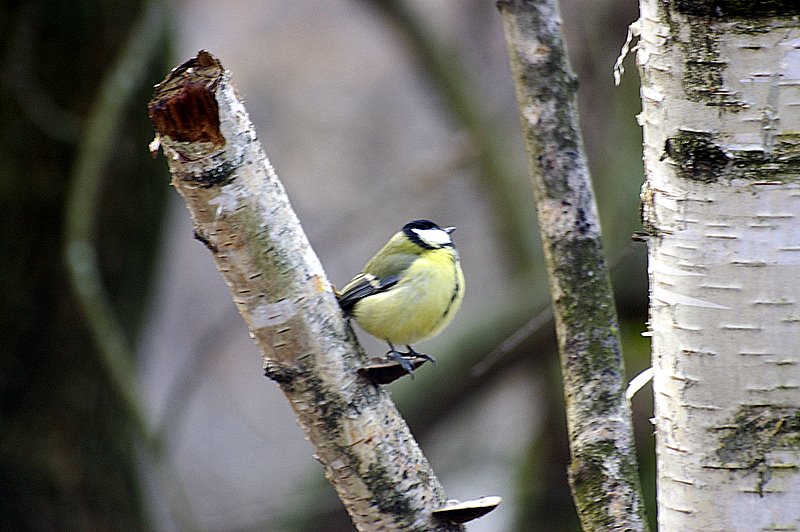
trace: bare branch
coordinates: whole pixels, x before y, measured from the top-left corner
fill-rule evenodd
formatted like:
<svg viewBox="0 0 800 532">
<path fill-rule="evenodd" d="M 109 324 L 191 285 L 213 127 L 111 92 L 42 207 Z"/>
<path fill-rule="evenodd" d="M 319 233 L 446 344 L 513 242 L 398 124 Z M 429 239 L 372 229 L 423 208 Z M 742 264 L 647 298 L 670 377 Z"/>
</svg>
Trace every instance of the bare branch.
<svg viewBox="0 0 800 532">
<path fill-rule="evenodd" d="M 173 177 L 172 183 L 185 200 L 193 221 L 196 237 L 212 252 L 217 266 L 230 289 L 233 299 L 262 355 L 266 375 L 280 385 L 325 470 L 357 528 L 366 531 L 401 530 L 463 531 L 463 527 L 434 517 L 432 512 L 445 506 L 445 493 L 387 392 L 357 372 L 367 361 L 341 313 L 329 282 L 294 213 L 283 188 L 257 140 L 249 117 L 231 82 L 231 76 L 210 53 L 204 52 L 177 68 L 157 88 L 149 110 Z"/>
<path fill-rule="evenodd" d="M 561 23 L 554 0 L 509 0 L 497 2 L 503 19 L 529 158 L 556 322 L 556 329 L 561 357 L 572 460 L 569 470 L 570 485 L 584 530 L 646 530 L 635 455 L 629 407 L 624 397 L 624 374 L 616 315 L 601 240 L 595 202 L 578 126 L 575 102 L 576 79 L 569 67 L 560 30 Z"/>
</svg>

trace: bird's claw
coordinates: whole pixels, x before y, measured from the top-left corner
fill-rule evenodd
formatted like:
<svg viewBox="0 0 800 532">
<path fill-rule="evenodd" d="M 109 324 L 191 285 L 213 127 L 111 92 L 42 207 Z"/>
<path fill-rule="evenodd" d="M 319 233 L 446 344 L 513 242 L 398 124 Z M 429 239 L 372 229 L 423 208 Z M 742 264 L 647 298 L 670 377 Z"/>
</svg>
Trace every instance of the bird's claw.
<svg viewBox="0 0 800 532">
<path fill-rule="evenodd" d="M 410 350 L 403 355 L 410 357 L 417 357 L 422 358 L 430 362 L 435 365 L 436 363 L 435 358 L 425 353 L 421 353 L 416 351 L 410 346 L 405 346 Z"/>
<path fill-rule="evenodd" d="M 407 353 L 399 352 L 395 350 L 391 350 L 387 352 L 387 358 L 395 361 L 413 378 L 414 377 L 413 370 L 414 369 L 410 361 Z"/>
<path fill-rule="evenodd" d="M 414 368 L 411 361 L 414 358 L 420 358 L 435 364 L 436 360 L 432 357 L 424 353 L 417 352 L 407 344 L 408 352 L 402 352 L 397 350 L 392 346 L 390 345 L 391 349 L 387 353 L 387 358 L 396 362 L 410 375 L 413 380 L 414 376 L 413 374 Z"/>
</svg>

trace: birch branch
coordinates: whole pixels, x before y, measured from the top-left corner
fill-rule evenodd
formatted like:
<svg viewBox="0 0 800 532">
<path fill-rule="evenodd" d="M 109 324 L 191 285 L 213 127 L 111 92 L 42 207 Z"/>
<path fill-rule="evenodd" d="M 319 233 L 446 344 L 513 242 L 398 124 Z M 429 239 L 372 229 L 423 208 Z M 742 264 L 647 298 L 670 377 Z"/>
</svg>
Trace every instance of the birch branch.
<svg viewBox="0 0 800 532">
<path fill-rule="evenodd" d="M 300 424 L 357 529 L 367 531 L 404 530 L 463 531 L 463 527 L 432 515 L 446 504 L 444 491 L 386 391 L 357 373 L 367 359 L 343 318 L 329 282 L 290 205 L 286 193 L 257 140 L 254 128 L 231 80 L 231 76 L 212 55 L 204 51 L 171 72 L 157 88 L 148 108 L 158 136 L 151 149 L 156 150 L 159 143 L 169 163 L 173 185 L 185 200 L 194 225 L 195 237 L 211 251 L 217 266 L 230 289 L 234 301 L 262 355 L 266 376 L 275 381 L 285 394 Z"/>
<path fill-rule="evenodd" d="M 563 377 L 572 462 L 568 470 L 573 496 L 584 530 L 646 530 L 634 448 L 629 406 L 624 397 L 624 373 L 615 308 L 603 252 L 595 202 L 578 126 L 575 99 L 576 79 L 569 66 L 560 31 L 561 23 L 555 0 L 504 0 L 497 3 L 503 20 L 529 158 L 554 310 Z"/>
</svg>

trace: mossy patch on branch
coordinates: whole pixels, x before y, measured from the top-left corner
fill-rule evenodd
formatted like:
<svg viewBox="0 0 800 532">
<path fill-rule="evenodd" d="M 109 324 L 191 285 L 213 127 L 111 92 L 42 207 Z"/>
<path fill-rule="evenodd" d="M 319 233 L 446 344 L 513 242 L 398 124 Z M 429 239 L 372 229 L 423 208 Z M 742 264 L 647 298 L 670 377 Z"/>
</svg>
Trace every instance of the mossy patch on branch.
<svg viewBox="0 0 800 532">
<path fill-rule="evenodd" d="M 677 163 L 677 171 L 679 176 L 686 179 L 708 183 L 716 182 L 726 170 L 729 160 L 726 154 L 714 141 L 711 133 L 680 130 L 676 135 L 667 139 L 664 148 L 665 155 Z"/>
<path fill-rule="evenodd" d="M 619 335 L 612 295 L 608 290 L 608 278 L 600 240 L 588 237 L 578 236 L 574 238 L 566 238 L 556 243 L 560 249 L 553 254 L 563 258 L 556 267 L 555 276 L 560 279 L 570 279 L 578 284 L 569 285 L 563 284 L 558 296 L 554 302 L 559 308 L 561 326 L 568 332 L 562 336 L 567 345 L 564 351 L 570 357 L 564 362 L 570 370 L 564 372 L 570 389 L 582 394 L 591 391 L 594 414 L 601 415 L 617 407 L 621 392 L 614 383 L 620 382 L 618 372 L 622 365 L 618 339 Z M 579 384 L 589 382 L 595 383 L 594 387 L 584 387 Z M 575 233 L 581 234 L 581 227 L 576 227 Z"/>
<path fill-rule="evenodd" d="M 677 134 L 666 139 L 663 158 L 668 157 L 677 164 L 676 170 L 680 178 L 707 183 L 721 182 L 733 179 L 741 179 L 751 181 L 796 181 L 800 171 L 800 133 L 786 132 L 774 136 L 769 152 L 764 149 L 742 150 L 728 150 L 711 132 L 679 130 Z"/>
<path fill-rule="evenodd" d="M 736 88 L 736 83 L 727 84 L 726 79 L 730 58 L 721 53 L 721 40 L 733 34 L 754 34 L 775 31 L 776 24 L 791 28 L 797 23 L 791 17 L 800 14 L 800 3 L 795 0 L 767 2 L 714 2 L 676 1 L 664 5 L 663 19 L 669 27 L 672 37 L 669 41 L 680 46 L 683 51 L 683 86 L 686 97 L 689 101 L 723 109 L 729 112 L 736 112 L 749 109 L 753 103 L 746 100 Z M 776 22 L 774 17 L 784 17 Z"/>
<path fill-rule="evenodd" d="M 773 474 L 773 469 L 781 466 L 768 458 L 771 453 L 788 451 L 800 456 L 800 407 L 742 406 L 733 416 L 731 420 L 716 430 L 720 432 L 719 445 L 716 454 L 720 461 L 719 467 L 734 469 L 749 469 L 758 475 L 756 491 L 763 496 L 764 488 Z"/>
<path fill-rule="evenodd" d="M 800 452 L 800 407 L 742 406 L 722 431 L 720 446 L 717 451 L 717 456 L 725 463 L 753 464 L 763 460 L 765 453 L 781 450 L 794 450 Z"/>
<path fill-rule="evenodd" d="M 373 504 L 379 508 L 382 512 L 396 515 L 399 519 L 397 525 L 411 526 L 410 518 L 414 516 L 407 497 L 397 491 L 397 486 L 393 476 L 381 465 L 382 461 L 378 460 L 370 464 L 367 472 L 364 476 L 364 480 L 371 492 L 381 496 L 374 499 Z"/>
<path fill-rule="evenodd" d="M 604 509 L 608 499 L 617 498 L 619 491 L 627 488 L 621 484 L 609 484 L 608 479 L 614 477 L 606 471 L 609 463 L 615 463 L 619 452 L 613 440 L 603 440 L 580 448 L 570 464 L 569 475 L 569 482 L 576 497 L 589 503 L 583 506 L 582 523 L 591 523 L 594 530 L 609 530 L 614 529 L 613 515 L 608 514 Z M 620 465 L 626 470 L 622 478 L 635 479 L 638 474 L 638 470 L 635 463 L 624 459 Z M 643 508 L 632 507 L 620 512 L 629 515 L 639 514 L 644 521 Z M 630 497 L 631 502 L 635 499 Z"/>
</svg>

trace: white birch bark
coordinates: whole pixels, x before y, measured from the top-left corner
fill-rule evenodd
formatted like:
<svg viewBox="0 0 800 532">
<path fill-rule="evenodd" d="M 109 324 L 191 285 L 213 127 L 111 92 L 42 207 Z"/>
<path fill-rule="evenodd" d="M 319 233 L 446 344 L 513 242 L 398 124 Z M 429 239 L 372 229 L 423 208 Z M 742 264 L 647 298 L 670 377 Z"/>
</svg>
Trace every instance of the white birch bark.
<svg viewBox="0 0 800 532">
<path fill-rule="evenodd" d="M 386 391 L 358 374 L 366 359 L 342 315 L 322 266 L 311 248 L 281 184 L 256 137 L 255 130 L 227 72 L 212 55 L 202 52 L 176 69 L 157 88 L 149 110 L 172 174 L 172 184 L 184 199 L 194 225 L 195 235 L 210 251 L 261 354 L 266 376 L 279 384 L 326 473 L 358 531 L 461 531 L 465 528 L 441 510 L 447 506 L 443 488 Z"/>
<path fill-rule="evenodd" d="M 649 234 L 650 314 L 654 375 L 659 529 L 666 531 L 800 530 L 800 188 L 800 34 L 794 5 L 764 7 L 758 1 L 747 6 L 652 0 L 642 0 L 638 60 L 642 83 L 644 154 L 647 179 L 643 191 L 643 221 Z"/>
</svg>

